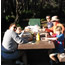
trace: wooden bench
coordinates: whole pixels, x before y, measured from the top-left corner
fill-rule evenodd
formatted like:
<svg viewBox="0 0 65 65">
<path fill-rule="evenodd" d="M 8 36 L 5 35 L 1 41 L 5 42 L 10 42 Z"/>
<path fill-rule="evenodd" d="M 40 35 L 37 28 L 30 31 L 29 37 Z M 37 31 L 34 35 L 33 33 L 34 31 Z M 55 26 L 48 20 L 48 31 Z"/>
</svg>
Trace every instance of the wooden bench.
<svg viewBox="0 0 65 65">
<path fill-rule="evenodd" d="M 65 53 L 61 53 L 63 54 L 58 54 L 59 63 L 60 62 L 65 62 Z"/>
</svg>

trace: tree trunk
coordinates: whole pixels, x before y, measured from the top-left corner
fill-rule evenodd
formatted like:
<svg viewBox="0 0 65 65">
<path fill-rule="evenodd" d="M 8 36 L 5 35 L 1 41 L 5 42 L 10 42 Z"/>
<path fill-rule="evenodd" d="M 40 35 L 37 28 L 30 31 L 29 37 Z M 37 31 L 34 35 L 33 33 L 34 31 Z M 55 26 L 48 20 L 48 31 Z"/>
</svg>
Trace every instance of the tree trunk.
<svg viewBox="0 0 65 65">
<path fill-rule="evenodd" d="M 16 14 L 15 23 L 18 23 L 18 17 L 19 19 L 18 10 L 18 0 L 16 0 Z"/>
</svg>

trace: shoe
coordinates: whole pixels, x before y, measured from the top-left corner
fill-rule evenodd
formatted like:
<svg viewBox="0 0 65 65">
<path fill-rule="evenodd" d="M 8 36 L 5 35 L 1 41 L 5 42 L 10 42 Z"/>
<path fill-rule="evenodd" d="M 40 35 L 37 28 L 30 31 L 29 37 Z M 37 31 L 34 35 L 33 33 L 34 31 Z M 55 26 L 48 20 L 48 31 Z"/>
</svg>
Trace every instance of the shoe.
<svg viewBox="0 0 65 65">
<path fill-rule="evenodd" d="M 53 65 L 53 61 L 51 59 L 50 61 L 50 65 Z"/>
<path fill-rule="evenodd" d="M 24 63 L 18 60 L 17 59 L 16 64 L 23 65 Z"/>
<path fill-rule="evenodd" d="M 56 61 L 55 63 L 58 64 L 60 62 Z"/>
<path fill-rule="evenodd" d="M 20 65 L 24 65 L 24 63 L 20 63 Z"/>
</svg>

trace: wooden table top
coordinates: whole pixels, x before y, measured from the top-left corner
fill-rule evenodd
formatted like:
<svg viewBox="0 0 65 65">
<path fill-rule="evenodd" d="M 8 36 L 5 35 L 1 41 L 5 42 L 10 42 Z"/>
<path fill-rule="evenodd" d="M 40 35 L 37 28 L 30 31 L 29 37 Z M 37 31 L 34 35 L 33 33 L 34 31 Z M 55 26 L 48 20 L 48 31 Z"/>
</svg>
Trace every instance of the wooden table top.
<svg viewBox="0 0 65 65">
<path fill-rule="evenodd" d="M 32 43 L 20 44 L 18 45 L 18 49 L 22 49 L 20 50 L 27 49 L 54 49 L 55 47 L 54 42 L 50 41 L 38 41 L 34 43 L 30 42 Z"/>
</svg>

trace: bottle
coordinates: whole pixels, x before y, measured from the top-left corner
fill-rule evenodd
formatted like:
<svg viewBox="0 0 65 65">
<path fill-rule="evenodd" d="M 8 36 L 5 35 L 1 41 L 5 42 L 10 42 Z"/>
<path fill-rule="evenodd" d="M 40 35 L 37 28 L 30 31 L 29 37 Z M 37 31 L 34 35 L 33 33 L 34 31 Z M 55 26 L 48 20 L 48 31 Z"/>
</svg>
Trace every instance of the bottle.
<svg viewBox="0 0 65 65">
<path fill-rule="evenodd" d="M 40 41 L 40 33 L 38 32 L 36 36 L 36 41 Z"/>
</svg>

